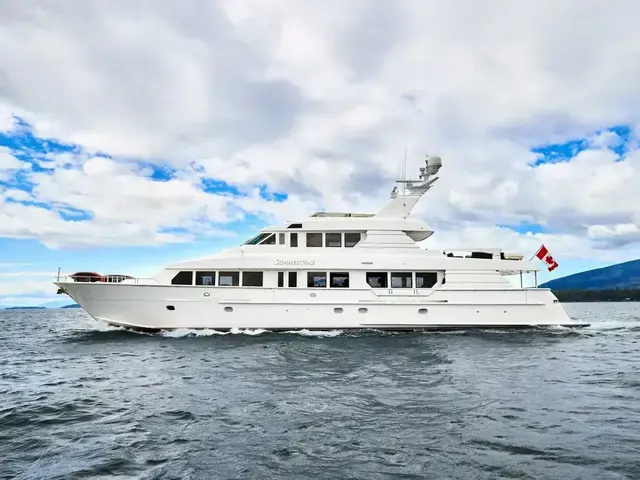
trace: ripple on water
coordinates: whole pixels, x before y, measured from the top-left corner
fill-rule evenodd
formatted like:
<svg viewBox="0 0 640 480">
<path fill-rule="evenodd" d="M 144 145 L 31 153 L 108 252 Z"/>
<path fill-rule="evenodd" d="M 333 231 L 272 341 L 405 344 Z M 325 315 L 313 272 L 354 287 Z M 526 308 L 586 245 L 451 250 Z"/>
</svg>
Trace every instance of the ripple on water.
<svg viewBox="0 0 640 480">
<path fill-rule="evenodd" d="M 603 479 L 640 478 L 640 396 L 639 353 L 640 323 L 637 304 L 567 305 L 573 317 L 593 322 L 587 329 L 541 329 L 528 331 L 388 332 L 365 331 L 273 332 L 259 330 L 166 332 L 158 334 L 141 334 L 98 324 L 79 311 L 0 312 L 3 339 L 0 354 L 0 459 L 0 478 L 75 478 L 86 476 L 141 478 L 455 478 L 592 478 Z"/>
</svg>

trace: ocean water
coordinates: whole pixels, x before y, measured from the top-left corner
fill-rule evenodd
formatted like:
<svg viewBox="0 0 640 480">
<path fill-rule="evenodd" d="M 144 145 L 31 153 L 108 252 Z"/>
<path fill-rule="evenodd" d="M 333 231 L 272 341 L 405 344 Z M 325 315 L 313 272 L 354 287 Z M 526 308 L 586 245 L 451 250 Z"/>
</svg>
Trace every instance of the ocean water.
<svg viewBox="0 0 640 480">
<path fill-rule="evenodd" d="M 0 478 L 35 479 L 112 478 L 159 479 L 418 479 L 640 479 L 640 304 L 633 303 L 567 304 L 570 315 L 593 323 L 585 330 L 551 329 L 542 331 L 422 333 L 288 333 L 246 332 L 223 334 L 211 331 L 145 335 L 109 328 L 90 319 L 80 310 L 0 311 Z"/>
</svg>

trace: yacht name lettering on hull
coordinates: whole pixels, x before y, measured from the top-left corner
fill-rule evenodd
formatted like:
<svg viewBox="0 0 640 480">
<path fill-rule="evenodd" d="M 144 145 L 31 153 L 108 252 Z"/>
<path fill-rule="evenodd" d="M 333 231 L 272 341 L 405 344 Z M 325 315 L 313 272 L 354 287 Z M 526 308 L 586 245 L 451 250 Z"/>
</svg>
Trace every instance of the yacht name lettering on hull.
<svg viewBox="0 0 640 480">
<path fill-rule="evenodd" d="M 315 265 L 315 260 L 300 260 L 280 259 L 276 259 L 275 264 L 275 265 L 282 266 L 311 266 Z"/>
</svg>

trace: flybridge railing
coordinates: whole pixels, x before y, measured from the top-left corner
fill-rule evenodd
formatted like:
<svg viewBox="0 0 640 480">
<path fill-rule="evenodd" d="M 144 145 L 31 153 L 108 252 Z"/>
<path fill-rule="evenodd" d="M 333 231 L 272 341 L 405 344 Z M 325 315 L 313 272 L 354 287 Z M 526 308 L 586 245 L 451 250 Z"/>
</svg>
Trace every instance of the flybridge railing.
<svg viewBox="0 0 640 480">
<path fill-rule="evenodd" d="M 133 277 L 128 275 L 118 274 L 110 274 L 102 275 L 92 272 L 80 272 L 68 275 L 62 275 L 58 274 L 55 279 L 56 282 L 77 283 L 121 283 L 125 281 L 128 284 L 155 284 L 159 283 L 158 280 L 150 277 Z"/>
<path fill-rule="evenodd" d="M 125 280 L 135 278 L 127 275 L 111 274 L 103 275 L 87 273 L 80 273 L 78 274 L 62 275 L 58 274 L 55 281 L 64 282 L 85 282 L 89 283 L 93 282 L 112 283 L 119 283 Z"/>
</svg>

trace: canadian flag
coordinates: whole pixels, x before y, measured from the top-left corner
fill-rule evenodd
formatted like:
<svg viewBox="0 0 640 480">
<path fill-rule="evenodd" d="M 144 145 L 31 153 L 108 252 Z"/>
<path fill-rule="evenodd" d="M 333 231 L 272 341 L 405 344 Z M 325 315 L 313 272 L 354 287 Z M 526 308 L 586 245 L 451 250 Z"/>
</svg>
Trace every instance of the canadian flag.
<svg viewBox="0 0 640 480">
<path fill-rule="evenodd" d="M 554 269 L 558 267 L 558 264 L 553 258 L 546 247 L 543 244 L 536 253 L 535 256 L 546 263 L 549 271 L 553 271 Z"/>
</svg>

